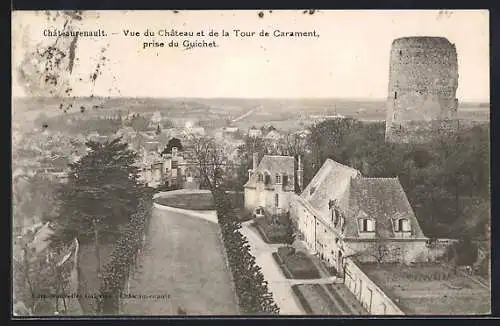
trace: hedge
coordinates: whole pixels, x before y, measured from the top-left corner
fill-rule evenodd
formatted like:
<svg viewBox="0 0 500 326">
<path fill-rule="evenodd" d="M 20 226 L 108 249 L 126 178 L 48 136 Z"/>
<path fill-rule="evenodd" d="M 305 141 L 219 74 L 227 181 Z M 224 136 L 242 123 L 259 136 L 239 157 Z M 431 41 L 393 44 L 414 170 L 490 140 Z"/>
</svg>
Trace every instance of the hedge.
<svg viewBox="0 0 500 326">
<path fill-rule="evenodd" d="M 242 312 L 246 314 L 279 314 L 279 309 L 273 299 L 263 275 L 260 267 L 255 264 L 255 257 L 250 253 L 250 249 L 247 239 L 240 233 L 241 223 L 237 220 L 235 211 L 227 194 L 223 192 L 216 192 L 214 197 L 218 220 L 221 230 L 222 237 L 234 283 L 239 305 Z"/>
<path fill-rule="evenodd" d="M 103 313 L 115 314 L 119 312 L 119 299 L 130 273 L 131 268 L 135 264 L 138 250 L 143 246 L 142 242 L 143 236 L 147 229 L 153 203 L 152 196 L 145 196 L 139 203 L 136 213 L 132 215 L 130 221 L 118 240 L 113 250 L 111 262 L 105 266 L 103 277 L 103 281 L 100 292 L 102 309 Z"/>
</svg>

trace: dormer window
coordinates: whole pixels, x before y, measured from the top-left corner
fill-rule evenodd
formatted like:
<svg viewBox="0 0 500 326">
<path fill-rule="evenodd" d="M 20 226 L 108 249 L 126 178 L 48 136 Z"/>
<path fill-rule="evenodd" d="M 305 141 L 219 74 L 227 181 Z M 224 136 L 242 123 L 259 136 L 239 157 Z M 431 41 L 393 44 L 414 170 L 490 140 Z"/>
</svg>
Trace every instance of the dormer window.
<svg viewBox="0 0 500 326">
<path fill-rule="evenodd" d="M 275 178 L 276 184 L 281 184 L 281 176 L 280 174 L 276 174 Z"/>
<path fill-rule="evenodd" d="M 410 232 L 411 230 L 411 226 L 409 220 L 406 218 L 400 218 L 395 221 L 395 231 L 398 232 Z"/>
<path fill-rule="evenodd" d="M 375 232 L 375 220 L 368 218 L 361 218 L 363 219 L 359 219 L 359 226 L 360 232 Z"/>
</svg>

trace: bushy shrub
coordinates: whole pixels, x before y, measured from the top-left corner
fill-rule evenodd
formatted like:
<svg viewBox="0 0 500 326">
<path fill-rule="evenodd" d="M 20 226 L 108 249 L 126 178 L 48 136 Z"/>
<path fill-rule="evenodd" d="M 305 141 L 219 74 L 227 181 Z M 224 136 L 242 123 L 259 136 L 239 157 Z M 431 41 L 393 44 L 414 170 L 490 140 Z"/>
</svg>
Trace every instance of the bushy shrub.
<svg viewBox="0 0 500 326">
<path fill-rule="evenodd" d="M 260 217 L 255 219 L 256 224 L 259 229 L 263 232 L 270 243 L 285 243 L 287 238 L 287 226 L 279 223 L 272 224 L 267 221 L 265 217 Z"/>
</svg>

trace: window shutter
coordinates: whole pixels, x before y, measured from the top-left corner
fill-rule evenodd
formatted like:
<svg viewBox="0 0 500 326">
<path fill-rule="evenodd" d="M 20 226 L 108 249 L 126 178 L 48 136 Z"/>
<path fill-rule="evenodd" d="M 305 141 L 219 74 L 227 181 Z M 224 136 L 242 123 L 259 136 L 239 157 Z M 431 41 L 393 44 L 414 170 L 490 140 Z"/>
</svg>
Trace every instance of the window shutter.
<svg viewBox="0 0 500 326">
<path fill-rule="evenodd" d="M 409 220 L 407 219 L 403 219 L 402 222 L 402 231 L 406 232 L 411 230 Z"/>
<path fill-rule="evenodd" d="M 369 232 L 374 232 L 375 230 L 375 221 L 374 221 L 370 219 L 366 219 L 366 231 Z"/>
<path fill-rule="evenodd" d="M 270 176 L 271 175 L 267 174 L 265 176 L 265 183 L 266 185 L 270 184 L 271 180 L 270 181 Z"/>
<path fill-rule="evenodd" d="M 392 220 L 394 231 L 396 232 L 400 232 L 399 226 L 400 222 L 400 220 L 398 219 L 394 219 Z"/>
</svg>

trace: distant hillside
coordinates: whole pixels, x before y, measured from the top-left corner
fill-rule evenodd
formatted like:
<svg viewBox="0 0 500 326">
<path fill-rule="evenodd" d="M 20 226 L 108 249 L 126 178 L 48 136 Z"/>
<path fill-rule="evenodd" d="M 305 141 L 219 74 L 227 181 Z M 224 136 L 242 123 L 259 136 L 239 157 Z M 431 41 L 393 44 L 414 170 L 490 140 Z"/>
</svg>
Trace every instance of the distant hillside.
<svg viewBox="0 0 500 326">
<path fill-rule="evenodd" d="M 55 98 L 39 98 L 17 98 L 13 100 L 13 106 L 18 118 L 25 119 L 21 112 L 45 112 L 49 114 L 78 113 L 93 113 L 98 114 L 103 111 L 119 109 L 123 112 L 138 112 L 146 115 L 156 111 L 162 112 L 170 118 L 174 118 L 194 120 L 232 120 L 251 111 L 253 112 L 237 123 L 238 127 L 247 128 L 254 124 L 267 123 L 286 126 L 291 122 L 307 121 L 311 115 L 329 115 L 333 113 L 362 120 L 385 120 L 386 114 L 385 99 L 339 99 L 333 98 L 305 99 L 289 99 L 202 98 L 145 98 L 115 97 L 109 98 L 99 97 Z M 459 117 L 463 119 L 489 121 L 489 103 L 471 102 L 460 102 L 459 107 Z M 66 113 L 63 109 L 69 107 Z"/>
</svg>

